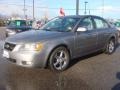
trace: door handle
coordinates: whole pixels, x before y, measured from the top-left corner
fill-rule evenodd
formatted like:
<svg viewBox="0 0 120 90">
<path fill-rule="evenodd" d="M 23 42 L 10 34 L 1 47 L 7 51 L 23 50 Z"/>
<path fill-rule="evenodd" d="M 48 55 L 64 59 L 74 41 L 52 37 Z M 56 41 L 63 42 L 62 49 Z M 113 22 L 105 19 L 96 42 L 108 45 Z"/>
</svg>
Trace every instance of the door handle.
<svg viewBox="0 0 120 90">
<path fill-rule="evenodd" d="M 96 36 L 98 34 L 96 33 L 90 33 L 87 35 L 92 35 Z"/>
<path fill-rule="evenodd" d="M 93 34 L 91 35 L 98 35 L 95 33 Z"/>
</svg>

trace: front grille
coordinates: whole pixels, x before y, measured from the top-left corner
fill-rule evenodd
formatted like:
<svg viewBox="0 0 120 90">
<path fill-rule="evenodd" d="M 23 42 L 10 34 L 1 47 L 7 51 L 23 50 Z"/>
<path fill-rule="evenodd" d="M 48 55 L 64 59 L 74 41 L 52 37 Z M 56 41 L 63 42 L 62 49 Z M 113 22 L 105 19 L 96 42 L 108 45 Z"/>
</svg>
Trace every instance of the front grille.
<svg viewBox="0 0 120 90">
<path fill-rule="evenodd" d="M 7 51 L 12 51 L 15 47 L 17 45 L 10 43 L 6 42 L 4 46 L 4 49 L 9 50 Z"/>
</svg>

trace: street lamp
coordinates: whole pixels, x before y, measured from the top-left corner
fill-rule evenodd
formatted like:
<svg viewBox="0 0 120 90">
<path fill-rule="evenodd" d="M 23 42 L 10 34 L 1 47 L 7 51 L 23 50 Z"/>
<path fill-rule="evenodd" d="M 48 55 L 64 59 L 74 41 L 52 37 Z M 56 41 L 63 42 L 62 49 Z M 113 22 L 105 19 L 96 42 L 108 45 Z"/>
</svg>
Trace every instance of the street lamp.
<svg viewBox="0 0 120 90">
<path fill-rule="evenodd" d="M 79 15 L 79 0 L 76 0 L 76 15 Z"/>
<path fill-rule="evenodd" d="M 86 15 L 87 14 L 86 10 L 87 4 L 89 2 L 85 1 L 84 4 L 85 2 L 85 10 L 84 14 Z"/>
</svg>

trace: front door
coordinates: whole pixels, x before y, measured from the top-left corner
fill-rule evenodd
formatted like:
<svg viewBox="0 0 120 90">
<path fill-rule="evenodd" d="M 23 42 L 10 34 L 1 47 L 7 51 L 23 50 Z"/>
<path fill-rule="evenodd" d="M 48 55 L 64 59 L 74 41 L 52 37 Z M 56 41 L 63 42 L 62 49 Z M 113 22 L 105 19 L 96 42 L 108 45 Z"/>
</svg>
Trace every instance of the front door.
<svg viewBox="0 0 120 90">
<path fill-rule="evenodd" d="M 97 42 L 97 33 L 95 29 L 94 28 L 93 22 L 91 18 L 92 17 L 87 17 L 82 20 L 81 21 L 78 26 L 79 27 L 84 27 L 88 30 L 84 32 L 76 32 L 75 41 L 75 49 L 77 50 L 75 50 L 78 56 L 81 56 L 87 54 L 91 52 L 94 52 L 96 50 Z"/>
</svg>

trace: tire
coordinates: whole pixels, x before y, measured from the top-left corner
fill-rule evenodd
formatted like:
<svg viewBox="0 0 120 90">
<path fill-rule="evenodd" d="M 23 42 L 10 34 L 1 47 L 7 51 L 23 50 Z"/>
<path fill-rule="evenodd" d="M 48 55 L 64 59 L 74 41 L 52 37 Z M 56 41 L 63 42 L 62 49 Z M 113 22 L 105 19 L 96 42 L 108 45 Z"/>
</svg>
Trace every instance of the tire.
<svg viewBox="0 0 120 90">
<path fill-rule="evenodd" d="M 115 49 L 116 49 L 115 40 L 114 39 L 110 39 L 107 44 L 106 46 L 105 53 L 110 55 L 110 54 L 114 53 Z"/>
<path fill-rule="evenodd" d="M 49 61 L 49 66 L 52 71 L 56 71 L 59 72 L 63 71 L 67 68 L 69 64 L 70 58 L 68 50 L 64 47 L 59 47 L 55 49 L 50 56 Z"/>
</svg>

